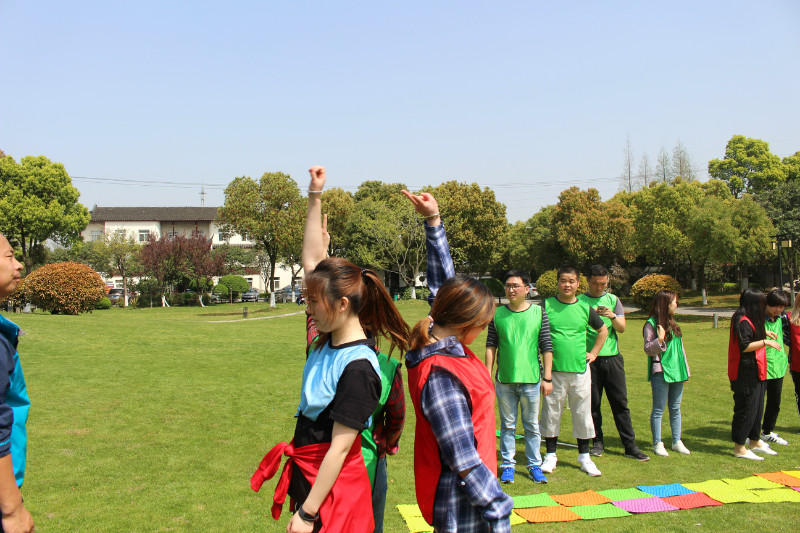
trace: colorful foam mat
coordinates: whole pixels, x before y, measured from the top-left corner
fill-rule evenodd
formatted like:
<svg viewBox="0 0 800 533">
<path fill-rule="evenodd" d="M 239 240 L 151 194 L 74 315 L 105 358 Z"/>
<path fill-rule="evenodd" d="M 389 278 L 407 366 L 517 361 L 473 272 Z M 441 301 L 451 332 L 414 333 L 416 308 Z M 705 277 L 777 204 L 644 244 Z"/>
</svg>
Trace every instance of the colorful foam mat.
<svg viewBox="0 0 800 533">
<path fill-rule="evenodd" d="M 730 478 L 693 483 L 677 483 L 598 491 L 587 490 L 583 492 L 558 495 L 542 493 L 514 497 L 514 509 L 510 518 L 512 526 L 524 523 L 545 523 L 625 517 L 636 514 L 684 510 L 740 503 L 800 503 L 800 470 L 766 473 L 758 473 L 753 476 L 739 479 Z M 398 510 L 408 526 L 410 533 L 426 533 L 434 531 L 432 526 L 426 523 L 417 505 L 397 505 Z"/>
</svg>

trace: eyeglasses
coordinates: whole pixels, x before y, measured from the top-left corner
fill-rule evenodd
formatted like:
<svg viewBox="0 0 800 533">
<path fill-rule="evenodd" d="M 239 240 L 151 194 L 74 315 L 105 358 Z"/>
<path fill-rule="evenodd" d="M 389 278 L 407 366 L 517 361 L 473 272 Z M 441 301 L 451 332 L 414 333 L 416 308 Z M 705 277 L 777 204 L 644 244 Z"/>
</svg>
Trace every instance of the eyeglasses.
<svg viewBox="0 0 800 533">
<path fill-rule="evenodd" d="M 506 290 L 510 290 L 512 291 L 519 290 L 524 288 L 525 287 L 521 285 L 511 284 L 506 284 L 505 287 Z"/>
</svg>

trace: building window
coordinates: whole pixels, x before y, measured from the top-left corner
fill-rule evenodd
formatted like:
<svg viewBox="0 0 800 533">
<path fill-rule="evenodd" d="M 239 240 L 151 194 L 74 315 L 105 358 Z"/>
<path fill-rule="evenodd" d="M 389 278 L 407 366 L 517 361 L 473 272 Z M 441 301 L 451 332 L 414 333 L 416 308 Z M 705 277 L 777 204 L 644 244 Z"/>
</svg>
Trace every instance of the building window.
<svg viewBox="0 0 800 533">
<path fill-rule="evenodd" d="M 230 234 L 220 230 L 218 236 L 219 241 L 223 241 L 228 242 L 230 238 Z"/>
<path fill-rule="evenodd" d="M 103 240 L 103 232 L 98 230 L 92 230 L 91 233 L 91 241 L 99 241 Z"/>
<path fill-rule="evenodd" d="M 177 231 L 173 230 L 168 232 L 168 238 L 171 239 L 175 239 L 179 234 Z"/>
<path fill-rule="evenodd" d="M 280 278 L 278 277 L 274 277 L 273 279 L 272 277 L 271 290 L 272 291 L 278 290 L 280 282 Z"/>
<path fill-rule="evenodd" d="M 144 229 L 140 229 L 139 232 L 139 242 L 147 242 L 148 239 L 150 234 L 150 230 Z"/>
<path fill-rule="evenodd" d="M 127 234 L 125 229 L 118 229 L 116 230 L 115 231 L 115 238 L 120 239 L 124 240 L 125 239 Z"/>
</svg>

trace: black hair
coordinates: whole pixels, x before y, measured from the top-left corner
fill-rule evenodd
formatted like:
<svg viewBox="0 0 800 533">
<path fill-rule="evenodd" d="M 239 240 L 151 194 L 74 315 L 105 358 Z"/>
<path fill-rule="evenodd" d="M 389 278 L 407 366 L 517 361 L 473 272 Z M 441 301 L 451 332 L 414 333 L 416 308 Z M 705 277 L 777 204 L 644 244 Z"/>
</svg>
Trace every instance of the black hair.
<svg viewBox="0 0 800 533">
<path fill-rule="evenodd" d="M 599 264 L 597 264 L 590 267 L 589 272 L 587 278 L 608 276 L 609 274 L 607 268 Z"/>
<path fill-rule="evenodd" d="M 754 341 L 762 340 L 766 338 L 765 323 L 765 318 L 766 298 L 763 292 L 759 290 L 748 288 L 741 293 L 739 303 L 739 307 L 734 314 L 732 318 L 731 325 L 737 328 L 742 317 L 746 317 L 752 322 L 754 331 Z"/>
<path fill-rule="evenodd" d="M 767 294 L 766 299 L 766 305 L 772 307 L 785 307 L 789 306 L 790 300 L 789 296 L 781 289 L 774 289 Z"/>
<path fill-rule="evenodd" d="M 575 267 L 571 265 L 564 265 L 558 269 L 557 274 L 557 280 L 563 274 L 575 274 L 580 281 L 580 274 L 579 270 Z"/>
<path fill-rule="evenodd" d="M 524 285 L 528 285 L 530 283 L 530 279 L 528 275 L 524 272 L 520 270 L 509 270 L 505 275 L 504 282 L 507 282 L 508 279 L 512 277 L 519 277 Z"/>
</svg>

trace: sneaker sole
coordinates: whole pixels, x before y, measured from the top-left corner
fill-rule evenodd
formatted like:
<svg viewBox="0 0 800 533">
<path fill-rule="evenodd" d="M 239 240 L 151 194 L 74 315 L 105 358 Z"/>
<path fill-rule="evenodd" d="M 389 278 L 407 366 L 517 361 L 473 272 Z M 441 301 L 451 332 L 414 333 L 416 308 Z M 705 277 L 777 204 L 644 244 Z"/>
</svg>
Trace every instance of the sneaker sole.
<svg viewBox="0 0 800 533">
<path fill-rule="evenodd" d="M 623 455 L 627 458 L 631 458 L 641 462 L 645 462 L 650 460 L 650 458 L 649 456 L 645 456 L 644 458 L 637 457 L 633 455 L 629 454 L 628 454 Z"/>
<path fill-rule="evenodd" d="M 602 457 L 603 454 L 602 451 L 598 452 L 596 452 L 593 450 L 590 451 L 590 456 L 595 457 Z"/>
</svg>

